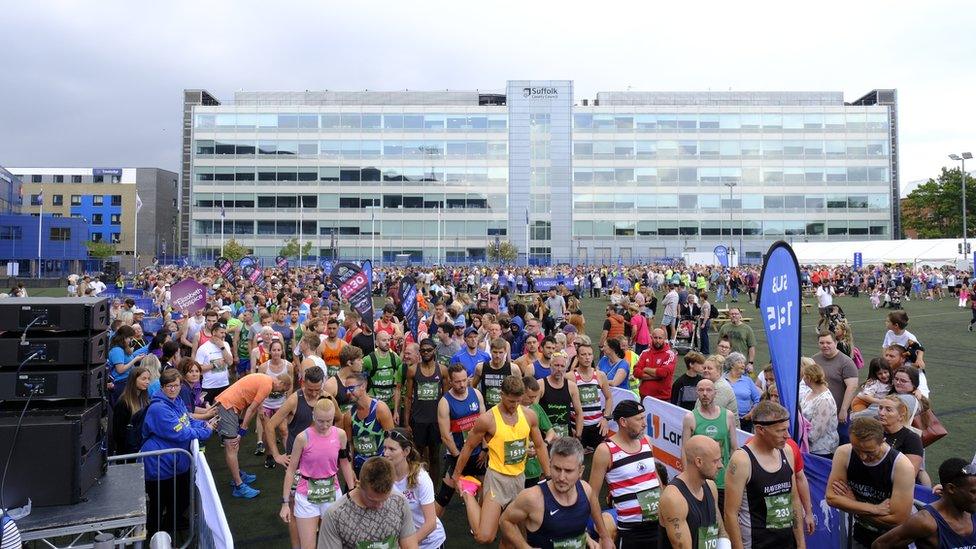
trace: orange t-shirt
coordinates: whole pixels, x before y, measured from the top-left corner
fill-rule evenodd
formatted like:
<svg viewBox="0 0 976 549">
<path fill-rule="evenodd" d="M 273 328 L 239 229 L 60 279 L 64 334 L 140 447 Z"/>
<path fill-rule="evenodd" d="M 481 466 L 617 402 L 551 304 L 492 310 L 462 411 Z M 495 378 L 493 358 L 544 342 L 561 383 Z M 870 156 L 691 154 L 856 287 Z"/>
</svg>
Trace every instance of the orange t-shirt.
<svg viewBox="0 0 976 549">
<path fill-rule="evenodd" d="M 330 346 L 327 339 L 323 345 L 322 357 L 327 366 L 339 367 L 340 363 L 340 353 L 342 349 L 347 343 L 341 339 L 337 339 L 338 343 L 335 347 Z"/>
<path fill-rule="evenodd" d="M 226 389 L 214 400 L 226 409 L 235 411 L 240 414 L 244 412 L 252 402 L 262 402 L 268 397 L 272 390 L 274 381 L 272 377 L 264 374 L 255 374 L 245 376 Z"/>
</svg>

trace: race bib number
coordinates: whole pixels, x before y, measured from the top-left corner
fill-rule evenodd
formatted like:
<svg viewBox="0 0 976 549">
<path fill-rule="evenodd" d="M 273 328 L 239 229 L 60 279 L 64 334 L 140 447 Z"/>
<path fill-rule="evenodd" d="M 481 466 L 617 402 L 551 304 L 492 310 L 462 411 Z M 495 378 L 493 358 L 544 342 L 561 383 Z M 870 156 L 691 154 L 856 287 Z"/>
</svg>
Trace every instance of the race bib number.
<svg viewBox="0 0 976 549">
<path fill-rule="evenodd" d="M 500 403 L 501 399 L 501 391 L 499 387 L 488 387 L 485 395 L 486 405 L 487 408 L 490 408 Z"/>
<path fill-rule="evenodd" d="M 374 397 L 385 402 L 389 405 L 392 401 L 393 397 L 394 389 L 390 387 L 375 387 L 372 392 Z"/>
<path fill-rule="evenodd" d="M 335 366 L 327 365 L 326 369 L 327 377 L 337 376 L 340 370 L 340 366 Z"/>
<path fill-rule="evenodd" d="M 504 444 L 504 461 L 505 465 L 513 465 L 522 463 L 525 461 L 527 452 L 527 443 L 526 439 L 518 439 L 520 440 L 506 441 Z"/>
<path fill-rule="evenodd" d="M 717 549 L 718 545 L 718 539 L 719 531 L 717 525 L 712 525 L 708 526 L 700 526 L 698 529 L 698 541 L 696 549 Z"/>
<path fill-rule="evenodd" d="M 552 545 L 553 549 L 585 549 L 587 546 L 586 535 L 585 532 L 576 537 L 557 540 L 553 540 Z"/>
<path fill-rule="evenodd" d="M 212 361 L 211 363 L 212 367 L 212 371 L 217 373 L 226 371 L 227 369 L 226 365 L 224 365 L 222 360 L 220 361 Z"/>
<path fill-rule="evenodd" d="M 766 519 L 766 529 L 781 529 L 792 528 L 793 520 L 793 513 L 792 502 L 790 493 L 776 495 L 766 496 L 765 501 L 767 510 Z"/>
<path fill-rule="evenodd" d="M 569 426 L 563 422 L 559 424 L 554 424 L 553 427 L 554 431 L 558 437 L 563 437 L 568 436 L 569 432 Z"/>
<path fill-rule="evenodd" d="M 581 385 L 579 388 L 579 393 L 582 407 L 585 406 L 597 403 L 599 400 L 599 391 L 597 385 Z"/>
<path fill-rule="evenodd" d="M 367 436 L 363 436 L 355 438 L 354 448 L 357 454 L 365 456 L 371 456 L 376 455 L 378 450 L 376 441 L 373 437 Z"/>
<path fill-rule="evenodd" d="M 396 549 L 398 546 L 398 540 L 396 535 L 392 535 L 382 540 L 374 541 L 361 541 L 356 544 L 356 549 Z"/>
<path fill-rule="evenodd" d="M 660 496 L 660 488 L 657 487 L 637 493 L 637 500 L 640 506 L 643 520 L 658 520 L 658 511 Z"/>
<path fill-rule="evenodd" d="M 429 382 L 423 382 L 418 385 L 417 390 L 417 399 L 423 401 L 433 401 L 438 399 L 440 384 L 434 380 Z"/>
<path fill-rule="evenodd" d="M 335 476 L 324 479 L 320 479 L 308 480 L 307 495 L 307 500 L 312 504 L 316 505 L 326 503 L 331 503 L 335 501 Z"/>
</svg>

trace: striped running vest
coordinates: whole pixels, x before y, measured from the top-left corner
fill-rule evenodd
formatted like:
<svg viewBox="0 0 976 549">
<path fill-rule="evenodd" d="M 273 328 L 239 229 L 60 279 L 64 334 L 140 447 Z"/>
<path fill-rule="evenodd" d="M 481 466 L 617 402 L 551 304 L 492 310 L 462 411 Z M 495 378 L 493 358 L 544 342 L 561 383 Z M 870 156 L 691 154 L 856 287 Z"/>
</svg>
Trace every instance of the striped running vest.
<svg viewBox="0 0 976 549">
<path fill-rule="evenodd" d="M 371 399 L 370 406 L 366 417 L 361 420 L 358 416 L 358 410 L 352 410 L 352 433 L 355 455 L 353 464 L 356 471 L 371 457 L 381 455 L 385 433 L 377 418 L 378 399 Z"/>
<path fill-rule="evenodd" d="M 645 522 L 658 522 L 658 506 L 661 490 L 660 484 L 655 467 L 652 446 L 646 436 L 641 439 L 640 449 L 635 453 L 628 453 L 615 443 L 611 437 L 604 441 L 610 452 L 610 465 L 606 475 L 609 493 L 617 513 L 618 523 L 622 525 L 635 525 Z"/>
<path fill-rule="evenodd" d="M 598 425 L 603 417 L 603 406 L 601 405 L 600 396 L 601 390 L 596 370 L 592 370 L 592 376 L 589 381 L 585 381 L 580 374 L 578 369 L 574 373 L 575 380 L 579 393 L 583 415 L 583 426 Z"/>
</svg>

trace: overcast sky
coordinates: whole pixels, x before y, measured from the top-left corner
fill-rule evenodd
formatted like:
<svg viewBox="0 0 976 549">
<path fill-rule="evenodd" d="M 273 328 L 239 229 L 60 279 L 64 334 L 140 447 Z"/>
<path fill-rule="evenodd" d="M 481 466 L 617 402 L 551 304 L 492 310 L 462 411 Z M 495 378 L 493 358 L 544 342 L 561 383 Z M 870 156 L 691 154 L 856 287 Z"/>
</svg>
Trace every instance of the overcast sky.
<svg viewBox="0 0 976 549">
<path fill-rule="evenodd" d="M 0 166 L 145 166 L 179 170 L 181 148 L 181 93 L 184 88 L 204 88 L 224 100 L 237 90 L 398 89 L 502 89 L 509 78 L 574 79 L 577 101 L 605 90 L 840 90 L 849 101 L 874 88 L 898 88 L 903 184 L 937 175 L 948 153 L 976 149 L 976 71 L 976 9 L 968 2 L 818 2 L 685 2 L 681 7 L 662 2 L 449 1 L 445 2 L 286 2 L 127 2 L 93 1 L 4 2 L 0 64 Z"/>
</svg>

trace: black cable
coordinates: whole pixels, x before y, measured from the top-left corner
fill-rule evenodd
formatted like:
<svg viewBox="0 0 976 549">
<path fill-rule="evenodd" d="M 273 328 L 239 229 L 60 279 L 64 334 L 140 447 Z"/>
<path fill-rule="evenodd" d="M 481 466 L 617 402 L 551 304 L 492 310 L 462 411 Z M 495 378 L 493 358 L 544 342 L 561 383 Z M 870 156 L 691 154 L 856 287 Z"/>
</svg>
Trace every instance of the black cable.
<svg viewBox="0 0 976 549">
<path fill-rule="evenodd" d="M 38 388 L 34 386 L 29 394 L 18 420 L 14 433 L 10 448 L 0 481 L 0 507 L 6 512 L 7 508 L 4 501 L 5 483 L 10 462 L 14 452 L 22 423 L 28 409 L 31 400 Z"/>
</svg>

